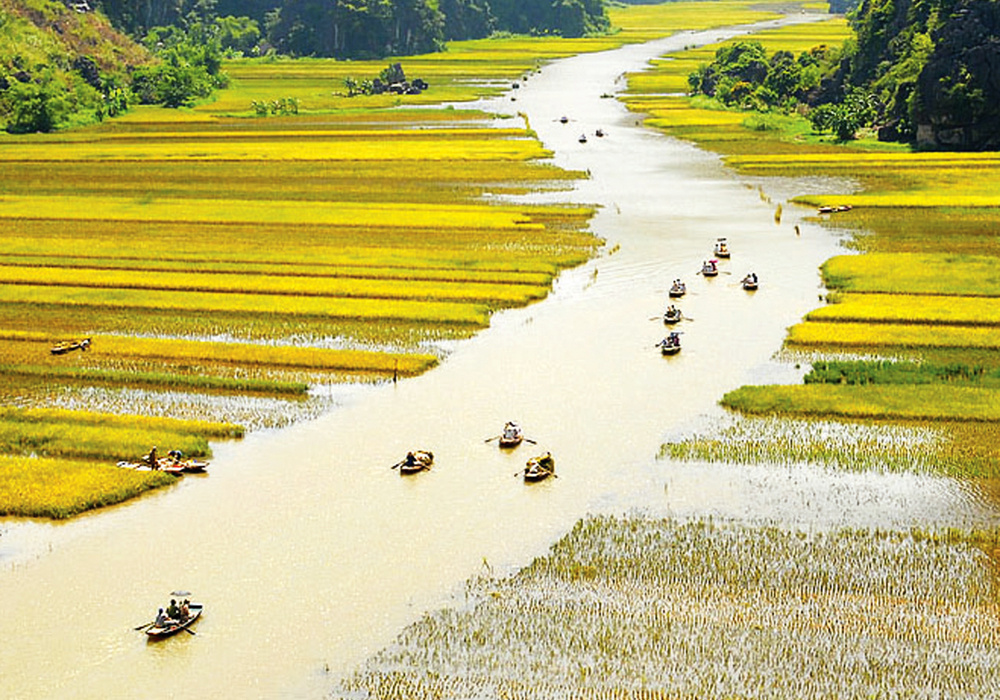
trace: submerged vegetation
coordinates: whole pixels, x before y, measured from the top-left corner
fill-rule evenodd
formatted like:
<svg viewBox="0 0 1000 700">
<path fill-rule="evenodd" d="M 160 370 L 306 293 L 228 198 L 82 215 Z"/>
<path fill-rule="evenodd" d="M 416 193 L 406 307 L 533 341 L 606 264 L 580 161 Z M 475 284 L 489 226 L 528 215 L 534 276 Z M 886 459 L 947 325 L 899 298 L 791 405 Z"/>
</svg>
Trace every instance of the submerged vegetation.
<svg viewBox="0 0 1000 700">
<path fill-rule="evenodd" d="M 874 697 L 896 694 L 982 695 L 998 684 L 996 584 L 989 555 L 997 545 L 997 533 L 840 531 L 816 533 L 698 520 L 687 523 L 641 517 L 591 517 L 584 519 L 546 555 L 509 579 L 483 577 L 469 581 L 464 606 L 427 614 L 339 686 L 332 696 L 394 698 L 527 697 Z"/>
</svg>

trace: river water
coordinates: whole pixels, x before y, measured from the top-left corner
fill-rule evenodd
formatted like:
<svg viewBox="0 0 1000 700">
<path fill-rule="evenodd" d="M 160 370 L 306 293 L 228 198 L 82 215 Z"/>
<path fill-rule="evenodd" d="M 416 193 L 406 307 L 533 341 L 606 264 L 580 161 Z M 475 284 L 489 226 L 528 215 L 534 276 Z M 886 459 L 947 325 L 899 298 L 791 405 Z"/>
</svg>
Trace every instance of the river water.
<svg viewBox="0 0 1000 700">
<path fill-rule="evenodd" d="M 823 183 L 768 183 L 769 203 L 753 184 L 726 171 L 715 156 L 642 128 L 617 102 L 600 96 L 624 88 L 620 76 L 659 54 L 730 34 L 715 30 L 556 62 L 530 78 L 513 103 L 497 101 L 491 108 L 525 112 L 559 165 L 592 173 L 574 192 L 545 196 L 549 200 L 599 203 L 592 229 L 608 241 L 608 253 L 559 277 L 551 296 L 542 303 L 498 315 L 488 331 L 456 345 L 443 365 L 420 378 L 354 391 L 345 406 L 313 421 L 216 446 L 210 477 L 183 479 L 177 487 L 59 525 L 9 520 L 0 523 L 0 698 L 321 697 L 331 685 L 427 610 L 459 598 L 464 580 L 487 567 L 501 575 L 528 564 L 589 512 L 645 511 L 686 516 L 716 515 L 809 528 L 845 524 L 894 526 L 996 522 L 996 509 L 970 489 L 946 480 L 765 468 L 655 462 L 663 438 L 719 419 L 718 397 L 739 384 L 798 380 L 801 371 L 772 359 L 790 325 L 818 303 L 820 262 L 839 252 L 836 236 L 800 220 L 804 212 L 785 203 L 781 223 L 775 221 L 775 203 L 783 197 Z M 207 606 L 196 632 L 151 645 L 135 631 L 176 588 Z M 688 282 L 682 353 L 665 359 L 658 351 L 667 286 L 676 277 Z M 514 475 L 537 450 L 552 450 L 560 478 L 528 486 Z M 433 471 L 405 479 L 389 467 L 411 448 L 433 449 L 437 460 Z M 512 418 L 539 444 L 504 453 L 486 441 Z M 695 275 L 719 235 L 729 237 L 733 256 L 715 280 Z M 761 290 L 747 295 L 735 282 L 751 269 L 761 277 Z"/>
</svg>

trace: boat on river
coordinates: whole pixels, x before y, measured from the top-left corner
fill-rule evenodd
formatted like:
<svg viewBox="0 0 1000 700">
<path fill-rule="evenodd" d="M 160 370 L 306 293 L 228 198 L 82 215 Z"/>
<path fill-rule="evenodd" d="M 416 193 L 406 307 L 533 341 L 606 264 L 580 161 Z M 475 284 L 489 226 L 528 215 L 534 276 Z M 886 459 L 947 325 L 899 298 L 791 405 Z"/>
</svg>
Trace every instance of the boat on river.
<svg viewBox="0 0 1000 700">
<path fill-rule="evenodd" d="M 188 605 L 189 613 L 187 618 L 182 621 L 178 620 L 168 619 L 162 626 L 155 623 L 145 631 L 146 635 L 152 640 L 157 640 L 172 636 L 183 630 L 187 629 L 196 621 L 200 618 L 204 608 L 203 604 L 192 604 Z"/>
<path fill-rule="evenodd" d="M 524 439 L 523 431 L 520 425 L 514 421 L 510 421 L 505 424 L 502 434 L 499 437 L 498 445 L 502 448 L 512 448 L 521 444 Z"/>
<path fill-rule="evenodd" d="M 756 273 L 752 272 L 746 275 L 741 281 L 741 285 L 745 291 L 757 291 L 759 282 Z"/>
<path fill-rule="evenodd" d="M 523 475 L 524 481 L 529 482 L 541 481 L 555 474 L 555 462 L 550 452 L 531 458 L 527 462 Z"/>
<path fill-rule="evenodd" d="M 433 463 L 433 453 L 427 450 L 417 450 L 408 452 L 405 458 L 395 466 L 399 468 L 401 474 L 411 474 L 430 469 Z"/>
<path fill-rule="evenodd" d="M 719 258 L 723 258 L 727 259 L 730 258 L 730 252 L 728 248 L 727 239 L 725 238 L 718 238 L 714 248 L 714 255 Z"/>
<path fill-rule="evenodd" d="M 674 305 L 670 305 L 665 311 L 663 315 L 663 320 L 665 324 L 674 324 L 679 322 L 682 318 L 682 313 L 680 309 Z"/>
<path fill-rule="evenodd" d="M 581 134 L 578 139 L 578 140 L 581 144 L 583 143 L 587 143 L 588 140 L 586 134 Z"/>
<path fill-rule="evenodd" d="M 674 355 L 680 352 L 681 348 L 679 332 L 673 331 L 655 346 L 660 348 L 663 355 Z"/>
<path fill-rule="evenodd" d="M 76 350 L 85 351 L 89 348 L 91 341 L 90 337 L 78 340 L 64 341 L 57 343 L 50 348 L 51 355 L 62 355 Z"/>
<path fill-rule="evenodd" d="M 713 259 L 703 262 L 701 273 L 704 277 L 716 277 L 719 273 L 718 267 L 717 265 L 719 260 Z"/>
<path fill-rule="evenodd" d="M 678 279 L 673 281 L 668 293 L 669 297 L 674 298 L 679 298 L 686 294 L 686 285 Z"/>
</svg>

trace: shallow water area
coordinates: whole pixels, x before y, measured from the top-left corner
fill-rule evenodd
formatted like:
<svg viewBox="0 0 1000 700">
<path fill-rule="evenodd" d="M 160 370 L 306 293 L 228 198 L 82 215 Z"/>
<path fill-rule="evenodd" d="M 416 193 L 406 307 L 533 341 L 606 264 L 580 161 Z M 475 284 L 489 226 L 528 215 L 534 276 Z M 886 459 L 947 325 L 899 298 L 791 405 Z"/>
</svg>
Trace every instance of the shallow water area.
<svg viewBox="0 0 1000 700">
<path fill-rule="evenodd" d="M 490 330 L 458 344 L 440 367 L 418 378 L 373 387 L 316 420 L 251 434 L 244 441 L 217 444 L 208 476 L 183 479 L 176 487 L 60 525 L 5 523 L 0 541 L 0 588 L 6 614 L 0 617 L 0 636 L 19 641 L 0 650 L 0 696 L 17 698 L 202 697 L 321 697 L 334 681 L 384 645 L 426 610 L 460 600 L 463 581 L 486 568 L 499 574 L 516 570 L 544 551 L 588 512 L 650 510 L 690 518 L 713 515 L 806 528 L 862 523 L 885 527 L 906 526 L 916 502 L 921 518 L 995 522 L 996 507 L 947 481 L 913 477 L 844 475 L 821 470 L 667 463 L 654 460 L 664 434 L 719 418 L 718 399 L 727 389 L 777 376 L 794 381 L 799 371 L 772 360 L 787 327 L 820 302 L 819 263 L 840 250 L 837 238 L 801 219 L 807 212 L 785 203 L 781 223 L 758 190 L 722 168 L 717 156 L 643 129 L 616 101 L 599 97 L 624 87 L 620 77 L 659 53 L 725 35 L 714 31 L 555 62 L 519 89 L 517 102 L 559 165 L 592 173 L 574 192 L 542 194 L 539 199 L 599 204 L 592 229 L 609 243 L 604 255 L 561 276 L 547 301 L 496 316 Z M 191 634 L 150 645 L 134 627 L 149 620 L 179 587 L 207 608 Z M 654 346 L 666 332 L 661 319 L 668 286 L 675 277 L 687 281 L 681 354 L 666 358 Z M 527 458 L 547 449 L 556 459 L 558 477 L 530 486 L 518 478 Z M 392 467 L 411 449 L 430 449 L 436 457 L 431 471 L 403 478 Z M 714 280 L 696 274 L 719 236 L 728 237 L 733 256 Z M 490 442 L 507 420 L 518 420 L 533 443 L 505 452 Z M 745 293 L 736 282 L 752 269 L 763 281 L 759 292 Z"/>
</svg>

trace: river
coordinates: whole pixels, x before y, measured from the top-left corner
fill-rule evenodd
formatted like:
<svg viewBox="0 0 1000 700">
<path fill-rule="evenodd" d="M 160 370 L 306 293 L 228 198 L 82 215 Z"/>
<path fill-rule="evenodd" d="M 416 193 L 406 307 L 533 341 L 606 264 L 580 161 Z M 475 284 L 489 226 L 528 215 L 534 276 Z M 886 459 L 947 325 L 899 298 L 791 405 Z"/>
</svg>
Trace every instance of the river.
<svg viewBox="0 0 1000 700">
<path fill-rule="evenodd" d="M 732 34 L 715 30 L 554 62 L 493 108 L 523 111 L 559 165 L 592 173 L 575 191 L 544 196 L 546 200 L 600 203 L 592 230 L 608 242 L 608 252 L 560 277 L 546 301 L 497 315 L 489 330 L 455 345 L 443 365 L 422 377 L 354 391 L 344 406 L 310 422 L 216 446 L 210 477 L 184 479 L 177 487 L 60 524 L 7 520 L 0 524 L 0 696 L 7 698 L 317 697 L 424 612 L 460 596 L 464 580 L 488 566 L 496 573 L 513 572 L 541 554 L 585 513 L 642 510 L 693 516 L 713 514 L 812 528 L 841 524 L 996 521 L 994 507 L 950 481 L 911 477 L 835 475 L 818 470 L 784 470 L 656 463 L 655 456 L 664 436 L 709 424 L 724 414 L 716 404 L 722 393 L 745 383 L 798 380 L 801 370 L 773 359 L 789 326 L 818 304 L 820 263 L 840 250 L 837 236 L 800 219 L 806 212 L 786 204 L 779 224 L 774 205 L 787 195 L 822 183 L 771 183 L 767 202 L 754 184 L 724 169 L 716 156 L 645 129 L 617 101 L 600 96 L 624 88 L 620 76 L 662 53 Z M 188 589 L 207 609 L 195 631 L 155 645 L 133 630 L 175 589 Z M 688 281 L 682 353 L 665 359 L 654 346 L 665 332 L 660 320 L 670 280 L 680 277 Z M 530 487 L 514 476 L 535 450 L 552 450 L 560 477 Z M 413 479 L 388 468 L 414 447 L 434 450 L 435 468 Z M 715 280 L 696 275 L 718 236 L 728 237 L 734 255 Z M 506 453 L 487 442 L 511 418 L 537 443 Z M 735 282 L 751 269 L 761 277 L 761 290 L 748 295 Z"/>
</svg>

